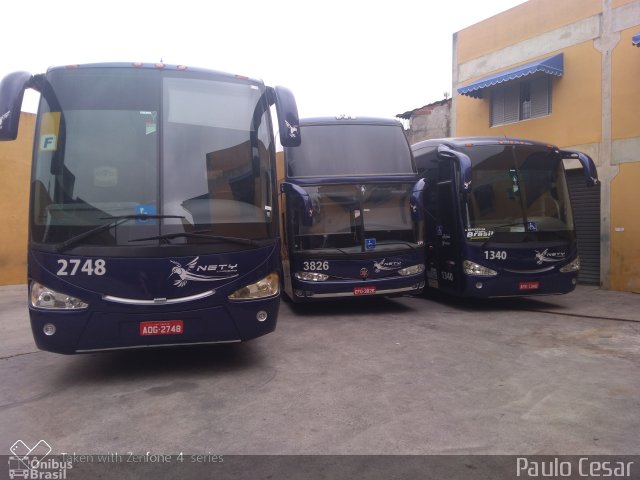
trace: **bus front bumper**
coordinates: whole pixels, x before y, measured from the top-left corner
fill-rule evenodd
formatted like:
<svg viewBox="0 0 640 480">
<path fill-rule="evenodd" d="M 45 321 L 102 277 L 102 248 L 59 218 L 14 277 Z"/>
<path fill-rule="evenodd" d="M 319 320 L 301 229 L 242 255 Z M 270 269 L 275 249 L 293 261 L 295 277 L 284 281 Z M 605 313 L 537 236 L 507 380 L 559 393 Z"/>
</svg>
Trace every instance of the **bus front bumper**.
<svg viewBox="0 0 640 480">
<path fill-rule="evenodd" d="M 199 309 L 160 312 L 76 311 L 51 312 L 30 308 L 30 318 L 33 336 L 38 349 L 64 354 L 85 353 L 97 351 L 122 350 L 241 342 L 267 334 L 275 330 L 279 305 L 279 297 L 247 301 Z M 180 328 L 167 328 L 167 333 L 162 332 L 157 326 L 175 326 L 180 324 Z M 155 327 L 144 333 L 146 324 Z"/>
<path fill-rule="evenodd" d="M 297 279 L 293 280 L 293 300 L 297 302 L 311 301 L 335 298 L 348 298 L 374 296 L 385 296 L 389 297 L 405 295 L 416 295 L 421 293 L 425 286 L 423 274 L 404 277 L 397 277 L 364 281 L 356 280 L 327 281 L 319 282 L 302 281 Z"/>
<path fill-rule="evenodd" d="M 577 282 L 577 272 L 571 273 L 555 273 L 551 275 L 517 275 L 511 276 L 503 275 L 496 277 L 480 277 L 466 276 L 463 291 L 463 295 L 478 298 L 518 297 L 544 295 L 557 295 L 570 293 L 575 289 Z"/>
</svg>

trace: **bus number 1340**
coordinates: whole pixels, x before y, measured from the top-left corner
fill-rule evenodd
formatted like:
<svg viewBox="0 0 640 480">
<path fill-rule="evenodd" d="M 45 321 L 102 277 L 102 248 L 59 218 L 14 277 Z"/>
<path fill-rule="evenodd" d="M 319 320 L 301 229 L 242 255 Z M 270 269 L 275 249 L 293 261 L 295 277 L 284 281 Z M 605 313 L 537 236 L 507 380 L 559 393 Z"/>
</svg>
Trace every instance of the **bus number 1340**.
<svg viewBox="0 0 640 480">
<path fill-rule="evenodd" d="M 485 259 L 492 260 L 506 260 L 507 258 L 507 252 L 498 250 L 499 251 L 491 250 L 492 251 L 487 250 L 485 252 L 484 250 Z"/>
</svg>

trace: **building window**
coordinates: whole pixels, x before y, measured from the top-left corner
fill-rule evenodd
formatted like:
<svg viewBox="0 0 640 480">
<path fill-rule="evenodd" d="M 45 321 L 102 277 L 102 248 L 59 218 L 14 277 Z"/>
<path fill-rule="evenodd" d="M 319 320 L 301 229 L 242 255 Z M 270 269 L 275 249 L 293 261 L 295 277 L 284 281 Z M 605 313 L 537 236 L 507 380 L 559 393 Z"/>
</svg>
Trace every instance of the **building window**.
<svg viewBox="0 0 640 480">
<path fill-rule="evenodd" d="M 533 78 L 517 82 L 513 81 L 491 89 L 490 106 L 490 127 L 548 115 L 551 113 L 551 85 L 550 76 L 542 75 Z"/>
</svg>

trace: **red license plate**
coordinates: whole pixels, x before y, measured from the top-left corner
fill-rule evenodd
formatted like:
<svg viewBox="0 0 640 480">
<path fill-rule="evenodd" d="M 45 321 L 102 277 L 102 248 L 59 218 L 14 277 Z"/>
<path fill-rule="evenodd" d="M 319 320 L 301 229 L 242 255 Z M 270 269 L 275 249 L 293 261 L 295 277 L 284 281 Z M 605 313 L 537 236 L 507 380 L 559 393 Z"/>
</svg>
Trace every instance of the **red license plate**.
<svg viewBox="0 0 640 480">
<path fill-rule="evenodd" d="M 168 335 L 181 335 L 184 331 L 183 320 L 168 320 L 166 321 L 148 321 L 140 323 L 140 335 L 143 336 Z"/>
<path fill-rule="evenodd" d="M 374 286 L 369 286 L 365 287 L 354 287 L 353 290 L 354 295 L 372 295 L 376 293 L 376 287 Z"/>
<path fill-rule="evenodd" d="M 529 282 L 519 282 L 519 289 L 520 291 L 527 290 L 536 290 L 540 287 L 540 282 L 538 281 L 531 281 Z"/>
</svg>

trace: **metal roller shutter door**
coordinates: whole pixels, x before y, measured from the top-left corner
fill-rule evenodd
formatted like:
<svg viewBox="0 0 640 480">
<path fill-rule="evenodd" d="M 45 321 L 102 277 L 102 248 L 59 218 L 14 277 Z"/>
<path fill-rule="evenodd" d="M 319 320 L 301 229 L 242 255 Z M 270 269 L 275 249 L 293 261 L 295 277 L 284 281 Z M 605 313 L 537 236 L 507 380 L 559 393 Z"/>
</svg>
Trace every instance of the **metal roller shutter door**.
<svg viewBox="0 0 640 480">
<path fill-rule="evenodd" d="M 587 188 L 582 170 L 567 170 L 567 180 L 572 204 L 577 235 L 578 250 L 581 261 L 581 268 L 578 278 L 579 283 L 600 285 L 600 185 Z"/>
</svg>

